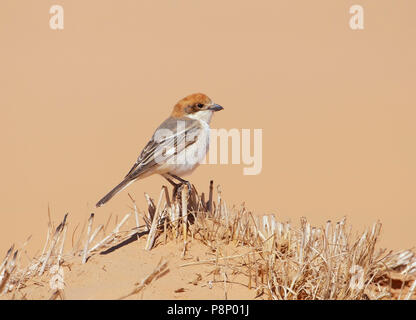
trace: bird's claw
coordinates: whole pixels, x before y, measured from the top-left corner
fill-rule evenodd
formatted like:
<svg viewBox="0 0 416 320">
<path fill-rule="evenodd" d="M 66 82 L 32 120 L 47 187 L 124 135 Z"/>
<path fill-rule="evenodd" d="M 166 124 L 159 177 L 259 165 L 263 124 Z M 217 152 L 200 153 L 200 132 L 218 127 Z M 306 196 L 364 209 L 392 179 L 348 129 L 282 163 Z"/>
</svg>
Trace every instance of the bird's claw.
<svg viewBox="0 0 416 320">
<path fill-rule="evenodd" d="M 188 182 L 182 182 L 175 185 L 173 191 L 173 198 L 179 200 L 177 201 L 181 201 L 181 197 L 184 186 L 186 185 L 187 187 L 188 199 L 191 195 L 191 192 L 192 188 L 191 184 Z"/>
</svg>

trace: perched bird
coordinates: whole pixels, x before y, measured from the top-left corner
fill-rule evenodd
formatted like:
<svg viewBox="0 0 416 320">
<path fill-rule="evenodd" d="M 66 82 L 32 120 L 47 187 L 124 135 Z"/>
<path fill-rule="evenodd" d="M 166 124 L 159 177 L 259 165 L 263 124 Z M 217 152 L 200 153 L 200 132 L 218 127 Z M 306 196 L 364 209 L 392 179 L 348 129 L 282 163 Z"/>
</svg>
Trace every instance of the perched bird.
<svg viewBox="0 0 416 320">
<path fill-rule="evenodd" d="M 210 127 L 210 123 L 213 113 L 223 109 L 220 105 L 213 103 L 209 97 L 201 93 L 196 93 L 188 96 L 179 101 L 174 107 L 170 116 L 158 127 L 133 166 L 122 181 L 115 187 L 95 205 L 98 207 L 102 206 L 114 196 L 136 180 L 155 174 L 160 174 L 175 186 L 174 192 L 181 186 L 185 184 L 188 185 L 188 190 L 191 190 L 189 182 L 180 177 L 191 173 L 199 164 L 204 158 L 209 147 Z M 176 184 L 172 179 L 178 180 Z"/>
</svg>

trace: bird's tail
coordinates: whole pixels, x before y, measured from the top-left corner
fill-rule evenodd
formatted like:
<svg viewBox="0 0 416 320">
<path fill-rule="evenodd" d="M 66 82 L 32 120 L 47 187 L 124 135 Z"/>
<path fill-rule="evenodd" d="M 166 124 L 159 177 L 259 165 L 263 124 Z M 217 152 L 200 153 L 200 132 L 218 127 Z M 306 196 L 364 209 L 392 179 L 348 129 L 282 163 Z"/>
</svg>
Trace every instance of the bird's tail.
<svg viewBox="0 0 416 320">
<path fill-rule="evenodd" d="M 131 183 L 134 181 L 130 179 L 125 178 L 127 179 L 125 179 L 115 187 L 99 201 L 96 205 L 96 207 L 100 207 L 110 200 L 112 197 L 125 188 Z"/>
</svg>

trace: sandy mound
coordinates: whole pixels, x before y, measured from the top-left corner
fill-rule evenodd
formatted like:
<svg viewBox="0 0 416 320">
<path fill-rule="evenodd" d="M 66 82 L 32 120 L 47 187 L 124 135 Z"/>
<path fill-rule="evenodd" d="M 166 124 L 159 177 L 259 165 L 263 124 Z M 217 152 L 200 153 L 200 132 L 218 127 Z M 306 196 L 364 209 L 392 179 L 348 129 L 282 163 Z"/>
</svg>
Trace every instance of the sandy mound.
<svg viewBox="0 0 416 320">
<path fill-rule="evenodd" d="M 10 248 L 0 267 L 0 299 L 356 299 L 404 299 L 414 297 L 416 264 L 416 258 L 412 251 L 393 252 L 376 248 L 382 224 L 377 223 L 360 234 L 354 233 L 344 219 L 335 224 L 329 222 L 323 227 L 312 227 L 306 219 L 302 218 L 299 226 L 277 221 L 274 216 L 253 216 L 244 206 L 228 208 L 218 187 L 215 198 L 212 181 L 207 198 L 193 189 L 189 196 L 185 187 L 179 196 L 171 197 L 164 186 L 157 202 L 147 195 L 148 207 L 146 212 L 140 213 L 133 202 L 132 212 L 110 227 L 108 222 L 104 225 L 95 226 L 93 213 L 76 238 L 76 228 L 70 232 L 69 228 L 70 216 L 65 215 L 64 220 L 55 228 L 51 221 L 43 251 L 33 259 L 27 259 L 23 248 Z"/>
</svg>

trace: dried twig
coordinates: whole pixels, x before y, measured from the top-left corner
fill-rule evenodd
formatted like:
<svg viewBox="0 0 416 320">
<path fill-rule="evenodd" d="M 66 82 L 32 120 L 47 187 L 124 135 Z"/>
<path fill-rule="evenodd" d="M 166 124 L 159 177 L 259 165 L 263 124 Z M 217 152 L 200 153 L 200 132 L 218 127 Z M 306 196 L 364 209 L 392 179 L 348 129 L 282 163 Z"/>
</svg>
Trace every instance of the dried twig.
<svg viewBox="0 0 416 320">
<path fill-rule="evenodd" d="M 161 205 L 163 197 L 163 192 L 164 194 L 165 190 L 163 187 L 162 189 L 159 198 L 157 206 L 154 213 L 152 223 L 147 240 L 146 247 L 145 245 L 145 250 L 150 250 L 153 246 L 156 235 L 157 227 L 159 223 L 159 217 L 162 215 L 158 213 L 161 212 Z"/>
<path fill-rule="evenodd" d="M 146 277 L 138 284 L 136 284 L 137 286 L 128 294 L 119 298 L 119 300 L 121 300 L 138 293 L 145 288 L 145 286 L 150 284 L 155 278 L 159 278 L 169 272 L 169 269 L 167 269 L 167 262 L 163 262 L 161 261 L 153 271 L 153 272 Z"/>
<path fill-rule="evenodd" d="M 135 216 L 135 219 L 137 231 L 137 239 L 139 239 L 139 229 L 140 227 L 139 222 L 139 218 L 138 211 L 135 200 L 133 198 L 129 193 L 128 195 L 133 204 Z"/>
<path fill-rule="evenodd" d="M 1 275 L 0 276 L 0 295 L 1 293 L 5 293 L 9 290 L 8 283 L 9 279 L 11 275 L 14 271 L 16 267 L 16 260 L 18 252 L 18 250 L 17 249 L 14 253 L 12 258 L 5 267 Z"/>
<path fill-rule="evenodd" d="M 188 214 L 188 188 L 185 184 L 182 190 L 182 207 L 183 227 L 183 232 L 184 246 L 186 246 L 187 238 L 187 234 Z"/>
<path fill-rule="evenodd" d="M 65 214 L 63 221 L 61 224 L 59 224 L 55 231 L 54 235 L 52 239 L 51 244 L 45 258 L 44 257 L 43 263 L 39 272 L 39 275 L 42 275 L 44 272 L 47 265 L 47 263 L 54 249 L 61 232 L 66 222 L 67 216 L 69 214 Z"/>
<path fill-rule="evenodd" d="M 416 287 L 416 280 L 414 280 L 409 290 L 405 299 L 406 300 L 410 300 L 412 297 L 415 291 Z"/>
<path fill-rule="evenodd" d="M 66 239 L 67 225 L 65 225 L 63 231 L 63 235 L 60 248 L 59 253 L 57 260 L 57 265 L 59 266 L 61 263 L 64 247 L 65 241 Z"/>
<path fill-rule="evenodd" d="M 125 216 L 120 222 L 114 229 L 111 233 L 90 249 L 89 252 L 90 253 L 96 250 L 97 250 L 108 243 L 119 231 L 120 229 L 128 219 L 131 215 L 131 213 L 129 213 L 125 215 Z"/>
<path fill-rule="evenodd" d="M 94 213 L 91 213 L 91 214 L 88 220 L 87 236 L 86 237 L 84 249 L 83 251 L 82 264 L 85 264 L 87 260 L 89 243 L 90 243 L 90 235 L 94 218 Z"/>
</svg>

